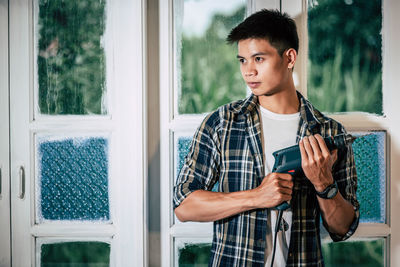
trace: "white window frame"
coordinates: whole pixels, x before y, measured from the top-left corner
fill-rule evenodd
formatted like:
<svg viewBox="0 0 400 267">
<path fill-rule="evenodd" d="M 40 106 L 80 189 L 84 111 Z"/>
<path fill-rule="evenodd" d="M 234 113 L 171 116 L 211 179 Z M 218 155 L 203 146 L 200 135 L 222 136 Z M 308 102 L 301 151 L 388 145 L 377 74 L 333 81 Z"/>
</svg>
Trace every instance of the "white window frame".
<svg viewBox="0 0 400 267">
<path fill-rule="evenodd" d="M 9 105 L 8 101 L 9 97 L 9 71 L 8 48 L 8 0 L 0 0 L 0 79 L 0 149 L 0 225 L 0 229 L 10 229 L 10 201 L 9 168 L 10 164 L 9 155 L 9 129 L 5 126 L 9 124 Z M 0 266 L 11 266 L 10 231 L 1 230 L 0 233 L 0 240 L 5 241 L 0 243 Z"/>
<path fill-rule="evenodd" d="M 333 118 L 339 121 L 350 131 L 384 130 L 387 134 L 386 139 L 386 184 L 387 188 L 386 207 L 386 223 L 382 224 L 374 223 L 362 223 L 352 238 L 359 240 L 365 238 L 385 238 L 385 266 L 400 266 L 400 253 L 397 253 L 400 247 L 400 210 L 395 208 L 400 206 L 400 164 L 395 164 L 400 161 L 400 106 L 397 102 L 400 98 L 400 76 L 395 73 L 398 68 L 397 64 L 400 60 L 400 53 L 397 53 L 396 47 L 400 47 L 400 35 L 398 31 L 400 19 L 397 15 L 400 11 L 400 2 L 393 0 L 382 0 L 383 6 L 383 23 L 382 30 L 383 40 L 382 44 L 383 48 L 383 116 L 360 112 L 352 112 L 330 115 Z M 173 40 L 174 36 L 172 0 L 167 1 L 159 1 L 160 57 L 160 138 L 161 160 L 161 258 L 162 266 L 174 266 L 174 238 L 179 237 L 186 237 L 209 238 L 212 233 L 211 223 L 175 223 L 172 208 L 172 200 L 173 184 L 175 180 L 175 166 L 174 143 L 176 139 L 175 133 L 192 132 L 198 127 L 205 115 L 178 115 L 176 110 L 174 82 L 174 53 Z M 305 14 L 300 21 L 301 25 L 298 29 L 300 40 L 300 54 L 295 72 L 300 70 L 301 74 L 297 75 L 298 81 L 298 89 L 307 97 L 307 60 L 308 50 L 307 15 L 307 0 L 273 0 L 269 1 L 255 0 L 248 2 L 248 8 L 254 12 L 263 8 L 270 8 L 279 9 L 292 15 L 297 12 Z"/>
<path fill-rule="evenodd" d="M 0 254 L 0 265 L 25 266 L 34 266 L 38 264 L 37 259 L 36 238 L 50 237 L 56 240 L 84 240 L 103 241 L 111 244 L 110 266 L 147 266 L 147 236 L 146 221 L 147 205 L 146 198 L 147 154 L 145 145 L 147 140 L 146 107 L 146 31 L 146 0 L 127 1 L 121 0 L 107 1 L 107 32 L 112 34 L 112 38 L 108 38 L 106 47 L 107 67 L 108 114 L 104 116 L 52 116 L 36 115 L 35 101 L 37 92 L 35 69 L 36 55 L 34 42 L 35 0 L 16 0 L 14 1 L 1 1 L 10 4 L 0 6 L 1 33 L 0 48 L 8 47 L 8 38 L 2 38 L 9 35 L 9 53 L 0 52 L 0 97 L 1 105 L 0 122 L 4 125 L 9 125 L 11 134 L 8 141 L 8 127 L 1 128 L 1 139 L 0 164 L 2 168 L 4 200 L 0 200 L 1 214 L 0 226 L 4 229 L 9 229 L 10 216 L 6 222 L 11 209 L 12 230 L 10 239 L 10 232 L 1 231 Z M 35 224 L 35 153 L 34 141 L 35 133 L 93 133 L 110 135 L 109 143 L 111 168 L 109 169 L 110 205 L 110 218 L 113 223 L 103 224 L 82 222 L 74 223 L 53 223 Z M 25 197 L 19 200 L 20 179 L 18 173 L 20 166 L 25 166 Z M 39 243 L 47 241 L 42 238 Z M 11 151 L 7 151 L 10 143 Z M 6 202 L 11 198 L 11 204 Z M 8 70 L 8 57 L 10 61 Z"/>
</svg>

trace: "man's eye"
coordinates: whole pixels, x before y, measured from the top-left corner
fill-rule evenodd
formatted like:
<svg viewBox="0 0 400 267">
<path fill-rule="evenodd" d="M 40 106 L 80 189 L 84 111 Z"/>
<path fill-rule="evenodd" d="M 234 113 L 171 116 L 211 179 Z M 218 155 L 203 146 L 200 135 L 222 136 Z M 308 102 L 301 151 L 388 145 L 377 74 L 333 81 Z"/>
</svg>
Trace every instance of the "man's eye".
<svg viewBox="0 0 400 267">
<path fill-rule="evenodd" d="M 245 59 L 241 58 L 240 57 L 239 61 L 241 64 L 245 62 Z"/>
<path fill-rule="evenodd" d="M 255 61 L 258 62 L 262 62 L 263 60 L 263 58 L 261 57 L 255 57 Z"/>
</svg>

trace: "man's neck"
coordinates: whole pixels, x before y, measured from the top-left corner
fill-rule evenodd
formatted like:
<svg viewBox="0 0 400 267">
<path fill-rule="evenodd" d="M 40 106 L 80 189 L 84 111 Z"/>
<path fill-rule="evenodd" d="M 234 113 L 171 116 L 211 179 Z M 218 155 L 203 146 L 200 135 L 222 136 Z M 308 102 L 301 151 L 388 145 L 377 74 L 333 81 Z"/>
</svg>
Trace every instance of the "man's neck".
<svg viewBox="0 0 400 267">
<path fill-rule="evenodd" d="M 280 114 L 291 114 L 299 112 L 299 105 L 300 105 L 295 88 L 292 89 L 288 90 L 284 90 L 275 94 L 268 96 L 264 95 L 258 96 L 258 100 L 261 106 L 272 112 Z"/>
</svg>

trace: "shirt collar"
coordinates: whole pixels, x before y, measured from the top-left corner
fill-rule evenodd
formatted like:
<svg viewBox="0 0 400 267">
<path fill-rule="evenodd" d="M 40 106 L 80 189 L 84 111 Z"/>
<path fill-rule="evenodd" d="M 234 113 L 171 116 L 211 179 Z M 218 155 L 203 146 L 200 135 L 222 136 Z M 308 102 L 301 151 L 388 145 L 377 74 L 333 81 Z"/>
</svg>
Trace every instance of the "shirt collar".
<svg viewBox="0 0 400 267">
<path fill-rule="evenodd" d="M 307 123 L 310 128 L 312 128 L 316 125 L 318 124 L 322 124 L 326 119 L 318 110 L 316 110 L 310 102 L 302 96 L 302 94 L 297 91 L 296 90 L 300 103 L 300 115 L 303 121 Z"/>
<path fill-rule="evenodd" d="M 300 102 L 300 107 L 299 109 L 302 120 L 307 123 L 309 127 L 313 128 L 316 124 L 321 124 L 327 119 L 319 111 L 314 108 L 310 102 L 306 99 L 304 97 L 300 92 L 296 91 L 298 97 Z M 245 100 L 239 104 L 233 107 L 233 111 L 238 114 L 252 113 L 257 107 L 258 103 L 258 97 L 253 94 L 249 96 Z"/>
<path fill-rule="evenodd" d="M 243 100 L 244 101 L 237 104 L 238 105 L 233 106 L 233 112 L 239 114 L 252 113 L 256 108 L 258 104 L 258 97 L 253 94 L 250 95 L 250 96 Z"/>
</svg>

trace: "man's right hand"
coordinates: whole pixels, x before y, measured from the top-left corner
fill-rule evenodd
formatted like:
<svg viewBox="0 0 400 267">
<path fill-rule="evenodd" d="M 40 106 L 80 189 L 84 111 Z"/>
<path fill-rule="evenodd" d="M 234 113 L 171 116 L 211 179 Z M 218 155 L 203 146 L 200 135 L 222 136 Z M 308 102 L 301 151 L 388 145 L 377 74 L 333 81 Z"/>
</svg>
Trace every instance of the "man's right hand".
<svg viewBox="0 0 400 267">
<path fill-rule="evenodd" d="M 271 173 L 264 177 L 262 183 L 258 187 L 254 189 L 255 194 L 254 196 L 255 206 L 259 208 L 270 208 L 275 207 L 282 203 L 282 202 L 291 200 L 292 196 L 293 183 L 291 174 L 277 173 Z"/>
<path fill-rule="evenodd" d="M 271 173 L 265 177 L 260 185 L 256 188 L 249 190 L 225 193 L 221 192 L 214 192 L 202 190 L 197 190 L 188 195 L 179 206 L 175 209 L 175 213 L 180 221 L 199 221 L 203 222 L 210 221 L 214 221 L 229 217 L 245 211 L 262 208 L 271 208 L 291 199 L 293 184 L 291 174 Z"/>
</svg>

